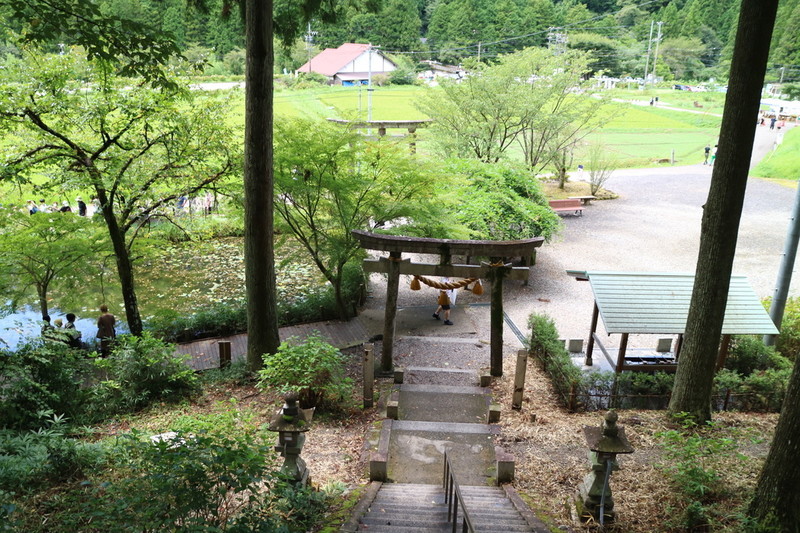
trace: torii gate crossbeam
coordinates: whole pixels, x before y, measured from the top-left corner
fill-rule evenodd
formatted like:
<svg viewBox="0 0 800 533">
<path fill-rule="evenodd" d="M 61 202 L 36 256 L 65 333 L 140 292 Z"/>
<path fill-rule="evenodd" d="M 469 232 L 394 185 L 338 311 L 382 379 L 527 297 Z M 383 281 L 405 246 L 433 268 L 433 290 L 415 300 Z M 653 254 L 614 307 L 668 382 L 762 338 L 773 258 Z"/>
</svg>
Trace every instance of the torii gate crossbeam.
<svg viewBox="0 0 800 533">
<path fill-rule="evenodd" d="M 359 241 L 362 248 L 389 252 L 389 257 L 378 260 L 365 260 L 363 265 L 366 272 L 379 272 L 388 274 L 381 369 L 381 374 L 390 374 L 393 370 L 393 349 L 400 274 L 436 276 L 486 278 L 492 282 L 491 299 L 491 340 L 490 371 L 492 376 L 502 376 L 503 314 L 502 293 L 503 279 L 528 279 L 529 267 L 511 267 L 503 263 L 504 258 L 517 257 L 529 258 L 535 256 L 535 249 L 541 246 L 545 240 L 541 237 L 514 241 L 478 241 L 422 238 L 377 234 L 355 230 L 351 232 Z M 402 252 L 433 254 L 439 254 L 440 264 L 414 263 L 402 258 Z M 490 264 L 470 265 L 451 264 L 452 255 L 490 258 Z"/>
</svg>

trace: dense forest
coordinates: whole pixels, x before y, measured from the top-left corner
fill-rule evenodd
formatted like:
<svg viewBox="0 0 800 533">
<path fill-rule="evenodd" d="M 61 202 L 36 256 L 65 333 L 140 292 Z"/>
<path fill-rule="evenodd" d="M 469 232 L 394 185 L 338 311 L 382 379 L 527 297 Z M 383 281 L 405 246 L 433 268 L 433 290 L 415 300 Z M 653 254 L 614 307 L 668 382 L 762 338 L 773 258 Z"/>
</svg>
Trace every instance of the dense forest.
<svg viewBox="0 0 800 533">
<path fill-rule="evenodd" d="M 651 73 L 657 48 L 656 74 L 664 79 L 703 80 L 711 77 L 726 78 L 740 2 L 725 0 L 442 0 L 341 0 L 327 3 L 309 27 L 307 34 L 277 49 L 276 71 L 292 71 L 322 48 L 338 46 L 345 42 L 368 42 L 397 57 L 410 68 L 426 59 L 457 64 L 471 57 L 488 63 L 500 54 L 531 46 L 565 47 L 592 51 L 595 58 L 593 69 L 612 76 L 642 77 L 648 60 Z M 190 61 L 215 64 L 216 73 L 240 74 L 244 67 L 242 20 L 229 0 L 213 0 L 207 12 L 198 11 L 184 0 L 99 0 L 104 13 L 158 24 L 173 36 Z M 796 82 L 800 77 L 800 34 L 796 31 L 800 18 L 800 0 L 782 0 L 773 38 L 768 80 Z M 299 19 L 299 6 L 295 0 L 275 0 L 275 24 L 280 26 L 282 20 Z"/>
</svg>

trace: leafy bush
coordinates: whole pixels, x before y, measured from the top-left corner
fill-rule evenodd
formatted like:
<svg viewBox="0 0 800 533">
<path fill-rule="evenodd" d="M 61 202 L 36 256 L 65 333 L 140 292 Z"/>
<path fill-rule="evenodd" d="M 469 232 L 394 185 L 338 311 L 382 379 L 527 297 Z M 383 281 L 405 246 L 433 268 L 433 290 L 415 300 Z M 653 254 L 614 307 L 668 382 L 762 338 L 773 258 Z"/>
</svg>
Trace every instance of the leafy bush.
<svg viewBox="0 0 800 533">
<path fill-rule="evenodd" d="M 198 388 L 198 380 L 193 371 L 186 363 L 188 356 L 174 354 L 174 346 L 155 339 L 150 333 L 146 332 L 140 337 L 125 335 L 119 337 L 109 358 L 98 360 L 96 364 L 107 373 L 108 378 L 93 388 L 96 411 L 100 413 L 136 411 L 143 408 L 156 401 L 175 400 L 195 392 Z"/>
<path fill-rule="evenodd" d="M 202 338 L 230 335 L 246 331 L 247 327 L 246 307 L 244 303 L 234 306 L 222 303 L 216 303 L 194 313 L 186 315 L 174 310 L 162 310 L 147 321 L 146 328 L 156 337 L 168 342 L 188 342 Z"/>
<path fill-rule="evenodd" d="M 344 365 L 344 357 L 339 350 L 323 340 L 319 333 L 314 333 L 302 341 L 296 337 L 292 337 L 281 343 L 276 354 L 264 354 L 264 367 L 259 373 L 259 388 L 272 388 L 283 394 L 298 392 L 301 407 L 341 408 L 344 402 L 351 397 L 353 384 L 351 379 L 345 376 Z"/>
<path fill-rule="evenodd" d="M 776 340 L 776 349 L 785 357 L 792 361 L 794 361 L 798 353 L 800 353 L 800 298 L 796 297 L 792 297 L 787 299 L 779 335 Z"/>
<path fill-rule="evenodd" d="M 10 430 L 0 430 L 0 491 L 28 491 L 42 487 L 49 483 L 58 483 L 81 478 L 87 469 L 102 463 L 105 457 L 105 448 L 100 444 L 81 441 L 67 436 L 65 418 L 43 411 L 41 418 L 43 427 L 35 431 L 21 432 Z"/>
<path fill-rule="evenodd" d="M 154 442 L 137 433 L 124 436 L 113 455 L 116 460 L 113 472 L 72 487 L 44 505 L 51 513 L 47 525 L 31 516 L 25 530 L 34 532 L 111 531 L 246 532 L 252 531 L 298 533 L 310 530 L 324 508 L 326 496 L 306 488 L 296 488 L 282 480 L 272 445 L 275 436 L 256 432 L 248 432 L 232 435 L 219 430 L 194 434 L 182 433 Z"/>
<path fill-rule="evenodd" d="M 746 376 L 758 371 L 772 369 L 783 370 L 791 367 L 791 361 L 776 353 L 775 349 L 764 345 L 761 339 L 755 336 L 739 335 L 733 337 L 728 355 L 725 362 L 725 368 Z"/>
<path fill-rule="evenodd" d="M 0 425 L 5 428 L 26 429 L 38 428 L 41 421 L 41 413 L 49 411 L 75 419 L 80 417 L 88 392 L 82 385 L 87 376 L 89 365 L 83 361 L 84 353 L 70 348 L 60 343 L 39 343 L 23 345 L 16 352 L 4 351 L 0 353 Z"/>
<path fill-rule="evenodd" d="M 472 238 L 479 239 L 508 240 L 529 238 L 540 236 L 548 240 L 557 234 L 561 226 L 560 218 L 550 208 L 534 175 L 523 167 L 508 163 L 488 164 L 472 161 L 461 160 L 452 164 L 452 172 L 466 176 L 468 185 L 461 192 L 462 200 L 456 219 L 472 231 Z"/>
</svg>

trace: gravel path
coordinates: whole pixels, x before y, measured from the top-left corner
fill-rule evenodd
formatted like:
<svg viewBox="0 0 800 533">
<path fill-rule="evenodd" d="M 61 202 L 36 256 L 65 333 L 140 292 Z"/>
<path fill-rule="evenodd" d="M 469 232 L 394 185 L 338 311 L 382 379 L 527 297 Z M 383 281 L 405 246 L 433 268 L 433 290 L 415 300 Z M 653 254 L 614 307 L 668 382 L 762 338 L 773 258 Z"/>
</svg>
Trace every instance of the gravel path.
<svg viewBox="0 0 800 533">
<path fill-rule="evenodd" d="M 505 288 L 505 312 L 525 334 L 528 316 L 534 312 L 547 314 L 553 318 L 562 337 L 586 339 L 589 332 L 593 302 L 590 285 L 576 280 L 565 273 L 567 269 L 609 271 L 676 272 L 694 273 L 699 245 L 702 206 L 706 201 L 711 179 L 711 167 L 696 164 L 687 166 L 619 170 L 608 181 L 605 187 L 618 195 L 619 199 L 594 202 L 584 210 L 583 216 L 565 216 L 562 234 L 539 250 L 528 287 L 517 281 L 507 281 Z M 746 194 L 733 273 L 747 276 L 758 297 L 772 296 L 795 195 L 794 189 L 759 179 L 750 179 Z M 407 307 L 435 307 L 435 292 L 431 290 L 410 291 L 405 278 L 401 283 L 398 306 Z M 477 341 L 488 339 L 489 307 L 469 307 L 469 317 L 474 323 L 474 335 Z M 758 127 L 753 160 L 758 160 L 771 150 L 777 132 Z M 487 282 L 482 297 L 460 290 L 457 307 L 489 302 L 489 286 Z M 372 287 L 374 298 L 368 307 L 381 308 L 385 298 L 385 280 L 373 274 Z M 503 337 L 510 350 L 520 346 L 507 327 Z M 800 294 L 796 279 L 791 286 L 790 295 Z M 614 346 L 616 338 L 610 338 L 610 345 Z M 431 329 L 432 334 L 439 335 L 438 330 Z M 435 263 L 438 258 L 428 257 Z"/>
</svg>

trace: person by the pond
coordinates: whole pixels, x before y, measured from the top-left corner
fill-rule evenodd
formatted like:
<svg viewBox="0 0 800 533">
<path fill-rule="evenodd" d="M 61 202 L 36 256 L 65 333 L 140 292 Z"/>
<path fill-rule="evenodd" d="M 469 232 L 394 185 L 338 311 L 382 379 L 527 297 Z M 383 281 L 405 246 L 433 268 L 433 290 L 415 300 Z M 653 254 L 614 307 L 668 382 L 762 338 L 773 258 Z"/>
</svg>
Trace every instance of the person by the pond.
<svg viewBox="0 0 800 533">
<path fill-rule="evenodd" d="M 455 303 L 456 297 L 456 293 L 455 289 L 447 289 L 445 290 L 440 290 L 437 302 L 438 306 L 436 310 L 432 315 L 435 320 L 440 320 L 440 313 L 444 312 L 444 325 L 453 325 L 453 322 L 449 320 L 451 308 Z M 449 278 L 444 277 L 442 282 L 449 283 Z"/>
<path fill-rule="evenodd" d="M 63 326 L 67 334 L 67 343 L 70 347 L 75 348 L 81 348 L 81 332 L 77 329 L 75 325 L 76 315 L 73 313 L 68 313 L 66 316 L 67 323 Z"/>
<path fill-rule="evenodd" d="M 706 165 L 709 163 L 709 158 L 711 150 L 710 146 L 706 145 L 704 149 L 704 160 L 703 164 Z"/>
<path fill-rule="evenodd" d="M 76 200 L 78 208 L 78 215 L 83 217 L 87 216 L 87 204 L 83 201 L 81 196 L 77 196 Z"/>
<path fill-rule="evenodd" d="M 110 353 L 112 343 L 116 336 L 115 327 L 115 316 L 109 312 L 107 305 L 102 304 L 99 309 L 101 314 L 97 321 L 98 330 L 96 336 L 100 341 L 101 357 L 107 357 Z"/>
<path fill-rule="evenodd" d="M 42 318 L 43 323 L 41 327 L 41 336 L 45 338 L 49 338 L 53 329 L 51 322 L 51 318 L 48 314 L 44 314 Z"/>
</svg>

